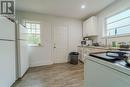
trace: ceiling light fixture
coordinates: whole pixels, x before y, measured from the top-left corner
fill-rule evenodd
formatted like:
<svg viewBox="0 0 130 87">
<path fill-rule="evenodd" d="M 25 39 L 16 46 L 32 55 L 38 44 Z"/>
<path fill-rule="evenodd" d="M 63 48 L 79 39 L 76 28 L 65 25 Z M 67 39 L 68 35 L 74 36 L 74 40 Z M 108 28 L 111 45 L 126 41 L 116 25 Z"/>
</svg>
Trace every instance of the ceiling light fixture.
<svg viewBox="0 0 130 87">
<path fill-rule="evenodd" d="M 83 10 L 86 6 L 85 5 L 81 5 L 81 7 Z"/>
</svg>

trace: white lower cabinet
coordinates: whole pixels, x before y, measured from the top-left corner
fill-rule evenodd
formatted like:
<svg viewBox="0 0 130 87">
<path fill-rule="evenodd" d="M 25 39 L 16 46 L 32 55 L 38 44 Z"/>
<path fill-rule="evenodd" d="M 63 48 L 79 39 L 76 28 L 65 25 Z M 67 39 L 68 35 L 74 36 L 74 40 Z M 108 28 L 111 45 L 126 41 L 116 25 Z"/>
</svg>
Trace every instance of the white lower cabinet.
<svg viewBox="0 0 130 87">
<path fill-rule="evenodd" d="M 79 60 L 83 62 L 84 62 L 87 56 L 89 56 L 90 53 L 97 52 L 103 52 L 108 50 L 102 49 L 93 48 L 85 47 L 78 47 L 79 56 Z"/>
<path fill-rule="evenodd" d="M 83 58 L 84 58 L 83 54 L 84 50 L 83 52 L 84 48 L 82 47 L 78 47 L 79 59 L 79 60 L 83 62 Z"/>
<path fill-rule="evenodd" d="M 130 87 L 130 82 L 129 84 L 130 78 L 130 76 L 126 75 L 127 74 L 122 73 L 110 68 L 103 65 L 99 63 L 86 59 L 85 64 L 85 74 L 84 72 L 85 76 L 85 80 L 84 84 L 85 82 L 84 86 L 85 85 L 84 87 Z"/>
</svg>

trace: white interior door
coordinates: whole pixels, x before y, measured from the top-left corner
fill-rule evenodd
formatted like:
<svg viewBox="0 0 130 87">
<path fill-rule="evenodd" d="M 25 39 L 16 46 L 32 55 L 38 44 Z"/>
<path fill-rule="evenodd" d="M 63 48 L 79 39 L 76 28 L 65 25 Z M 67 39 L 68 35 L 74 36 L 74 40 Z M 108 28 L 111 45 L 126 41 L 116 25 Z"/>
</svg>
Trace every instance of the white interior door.
<svg viewBox="0 0 130 87">
<path fill-rule="evenodd" d="M 53 62 L 56 63 L 62 63 L 67 62 L 67 57 L 68 43 L 68 27 L 64 25 L 65 26 L 61 25 L 56 25 L 58 26 L 54 26 L 54 30 L 53 34 L 54 38 L 53 36 L 54 40 L 54 44 L 52 45 L 54 45 L 53 49 L 54 57 Z"/>
</svg>

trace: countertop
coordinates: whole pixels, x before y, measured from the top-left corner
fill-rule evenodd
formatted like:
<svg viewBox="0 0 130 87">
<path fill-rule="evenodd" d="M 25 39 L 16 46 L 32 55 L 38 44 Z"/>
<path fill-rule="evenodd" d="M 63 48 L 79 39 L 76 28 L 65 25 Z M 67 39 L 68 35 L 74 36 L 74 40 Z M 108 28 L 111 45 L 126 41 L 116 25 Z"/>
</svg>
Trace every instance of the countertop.
<svg viewBox="0 0 130 87">
<path fill-rule="evenodd" d="M 116 47 L 112 47 L 100 46 L 79 46 L 77 47 L 85 48 L 89 48 L 98 49 L 111 50 L 117 50 L 122 49 L 123 50 L 125 48 Z M 130 47 L 129 49 L 126 49 L 130 51 Z"/>
</svg>

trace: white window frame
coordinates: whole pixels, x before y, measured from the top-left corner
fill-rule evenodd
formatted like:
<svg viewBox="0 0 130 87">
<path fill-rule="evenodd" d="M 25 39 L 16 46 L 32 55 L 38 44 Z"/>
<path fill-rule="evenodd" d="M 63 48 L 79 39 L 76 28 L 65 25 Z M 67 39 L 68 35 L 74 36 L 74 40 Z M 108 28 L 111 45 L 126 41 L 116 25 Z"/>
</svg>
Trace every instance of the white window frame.
<svg viewBox="0 0 130 87">
<path fill-rule="evenodd" d="M 119 14 L 130 9 L 130 8 L 127 8 L 127 9 L 120 11 L 110 16 L 106 17 L 104 22 L 106 23 L 104 23 L 105 27 L 103 33 L 104 31 L 103 36 L 103 38 L 108 37 L 113 38 L 117 37 L 121 37 L 130 36 L 130 31 L 129 33 L 121 34 L 117 34 L 109 36 L 107 36 L 107 30 L 108 32 L 107 27 L 107 19 L 111 17 Z M 129 17 L 123 18 L 119 20 L 118 21 L 128 18 L 130 18 L 130 15 Z M 130 26 L 130 25 L 125 25 L 127 26 L 123 26 L 123 27 Z M 122 27 L 117 27 L 120 28 Z"/>
<path fill-rule="evenodd" d="M 39 24 L 40 26 L 40 22 L 34 21 L 25 21 L 25 25 L 26 27 L 26 23 L 35 24 Z M 40 38 L 40 43 L 36 44 L 28 44 L 28 46 L 35 46 L 33 47 L 37 46 L 41 46 L 41 36 Z M 31 34 L 33 33 L 28 33 L 27 31 L 27 34 Z M 40 31 L 38 35 L 40 36 L 41 32 L 40 34 Z M 41 30 L 41 25 L 39 30 L 41 31 L 40 28 Z M 34 34 L 37 35 L 36 31 Z M 28 29 L 27 26 L 26 28 Z"/>
</svg>

